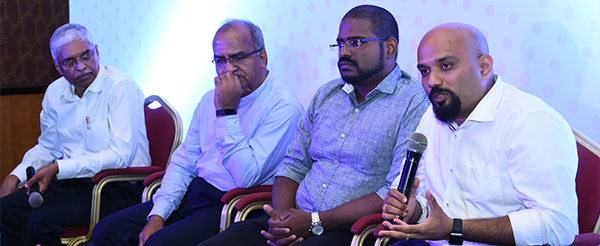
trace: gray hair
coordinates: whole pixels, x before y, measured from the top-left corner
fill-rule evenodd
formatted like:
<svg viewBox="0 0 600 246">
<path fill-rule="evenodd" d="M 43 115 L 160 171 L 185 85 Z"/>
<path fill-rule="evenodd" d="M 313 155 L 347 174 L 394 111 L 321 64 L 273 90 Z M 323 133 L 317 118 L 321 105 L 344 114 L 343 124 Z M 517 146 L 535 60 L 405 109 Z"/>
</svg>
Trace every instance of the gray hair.
<svg viewBox="0 0 600 246">
<path fill-rule="evenodd" d="M 56 60 L 58 55 L 60 52 L 60 48 L 65 45 L 70 43 L 75 40 L 86 41 L 90 44 L 94 44 L 92 34 L 83 26 L 78 24 L 68 23 L 56 29 L 52 36 L 50 40 L 50 48 L 53 60 Z"/>
<path fill-rule="evenodd" d="M 265 49 L 263 34 L 260 28 L 249 20 L 239 19 L 227 19 L 223 22 L 222 22 L 217 32 L 224 31 L 222 30 L 227 30 L 233 26 L 236 25 L 242 25 L 246 27 L 250 31 L 254 45 L 255 50 L 260 50 Z"/>
</svg>

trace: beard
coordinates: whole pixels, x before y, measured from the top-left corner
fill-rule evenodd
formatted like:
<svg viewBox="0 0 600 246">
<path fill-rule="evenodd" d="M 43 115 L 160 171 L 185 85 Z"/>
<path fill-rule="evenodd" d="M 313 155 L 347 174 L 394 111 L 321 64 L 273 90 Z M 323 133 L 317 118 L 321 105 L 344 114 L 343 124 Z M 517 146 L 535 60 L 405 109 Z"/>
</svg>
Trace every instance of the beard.
<svg viewBox="0 0 600 246">
<path fill-rule="evenodd" d="M 450 124 L 455 121 L 458 116 L 460 112 L 461 106 L 461 102 L 459 97 L 454 92 L 449 89 L 438 87 L 438 86 L 433 87 L 428 96 L 431 102 L 433 110 L 437 119 L 448 124 Z M 433 99 L 433 95 L 440 92 L 444 92 L 448 93 L 450 97 L 450 102 L 446 99 L 442 105 L 438 105 Z"/>
<path fill-rule="evenodd" d="M 383 44 L 380 42 L 379 62 L 375 67 L 369 70 L 363 71 L 359 66 L 357 61 L 349 57 L 344 56 L 339 58 L 338 63 L 338 68 L 342 73 L 340 66 L 340 62 L 344 62 L 343 61 L 352 63 L 356 68 L 358 75 L 341 75 L 342 79 L 347 83 L 355 85 L 371 77 L 384 69 L 384 64 L 385 60 L 383 50 Z"/>
</svg>

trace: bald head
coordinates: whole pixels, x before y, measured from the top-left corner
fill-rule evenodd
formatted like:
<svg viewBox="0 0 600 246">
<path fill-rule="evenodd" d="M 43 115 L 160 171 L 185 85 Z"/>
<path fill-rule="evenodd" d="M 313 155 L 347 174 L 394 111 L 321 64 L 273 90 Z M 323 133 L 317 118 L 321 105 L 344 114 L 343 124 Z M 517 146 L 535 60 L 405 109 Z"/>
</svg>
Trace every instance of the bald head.
<svg viewBox="0 0 600 246">
<path fill-rule="evenodd" d="M 455 48 L 459 48 L 462 52 L 466 52 L 471 55 L 475 56 L 477 58 L 484 54 L 489 54 L 489 50 L 486 38 L 480 30 L 474 26 L 462 23 L 446 23 L 435 27 L 428 31 L 420 43 L 429 42 L 433 39 L 444 40 L 451 43 Z"/>
<path fill-rule="evenodd" d="M 455 121 L 460 124 L 464 121 L 494 84 L 493 68 L 493 60 L 490 55 L 486 39 L 480 30 L 471 25 L 458 23 L 447 23 L 435 27 L 426 33 L 419 45 L 417 52 L 417 67 L 421 73 L 421 79 L 425 90 L 429 95 L 433 105 L 435 113 L 439 120 L 448 123 Z"/>
</svg>

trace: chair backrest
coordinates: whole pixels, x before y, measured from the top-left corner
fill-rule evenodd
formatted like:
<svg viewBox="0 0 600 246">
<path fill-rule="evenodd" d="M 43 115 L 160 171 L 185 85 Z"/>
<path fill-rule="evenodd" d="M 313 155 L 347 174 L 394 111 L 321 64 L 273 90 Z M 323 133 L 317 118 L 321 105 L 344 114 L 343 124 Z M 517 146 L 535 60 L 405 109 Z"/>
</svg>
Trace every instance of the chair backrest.
<svg viewBox="0 0 600 246">
<path fill-rule="evenodd" d="M 166 100 L 159 96 L 155 95 L 150 95 L 145 100 L 145 106 L 144 108 L 147 136 L 149 143 L 149 151 L 152 162 L 151 166 L 160 166 L 165 170 L 170 161 L 171 155 L 176 148 L 178 147 L 182 140 L 183 129 L 181 117 L 178 113 Z M 161 107 L 152 107 L 151 104 L 156 101 Z"/>
<path fill-rule="evenodd" d="M 580 234 L 592 232 L 600 233 L 600 148 L 598 145 L 574 129 L 573 131 L 577 141 L 577 148 L 579 160 L 578 169 L 576 179 L 576 189 L 578 200 L 578 210 L 579 232 Z"/>
</svg>

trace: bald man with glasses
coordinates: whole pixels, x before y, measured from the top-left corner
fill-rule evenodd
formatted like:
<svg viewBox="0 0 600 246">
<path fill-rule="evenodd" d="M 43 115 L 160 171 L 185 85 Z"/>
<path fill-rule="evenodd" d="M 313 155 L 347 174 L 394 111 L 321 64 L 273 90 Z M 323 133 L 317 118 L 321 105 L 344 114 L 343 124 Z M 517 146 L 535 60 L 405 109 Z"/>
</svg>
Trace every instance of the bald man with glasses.
<svg viewBox="0 0 600 246">
<path fill-rule="evenodd" d="M 56 30 L 50 40 L 50 48 L 55 67 L 62 76 L 49 85 L 44 96 L 40 118 L 41 134 L 36 145 L 26 153 L 21 162 L 5 179 L 0 190 L 1 218 L 1 245 L 61 245 L 60 238 L 63 228 L 89 224 L 92 191 L 94 186 L 91 178 L 102 170 L 150 165 L 149 149 L 144 118 L 144 95 L 133 79 L 123 72 L 108 65 L 101 64 L 98 48 L 88 30 L 83 26 L 76 24 L 65 24 Z M 104 188 L 100 214 L 104 216 L 140 202 L 143 185 L 126 182 L 110 183 Z M 28 203 L 29 187 L 39 184 L 39 189 L 43 196 L 42 203 Z M 38 172 L 27 181 L 26 169 L 31 166 Z M 17 191 L 22 186 L 27 187 Z"/>
<path fill-rule="evenodd" d="M 298 121 L 304 110 L 295 96 L 283 85 L 270 74 L 267 68 L 267 54 L 260 28 L 247 20 L 228 20 L 218 29 L 213 41 L 213 61 L 218 76 L 214 78 L 215 88 L 204 95 L 194 113 L 185 141 L 173 154 L 160 188 L 154 196 L 152 201 L 134 206 L 105 218 L 95 227 L 92 239 L 95 245 L 194 245 L 218 233 L 222 204 L 219 199 L 225 192 L 238 187 L 249 187 L 267 184 L 273 184 L 275 169 L 282 159 L 294 133 Z"/>
</svg>

